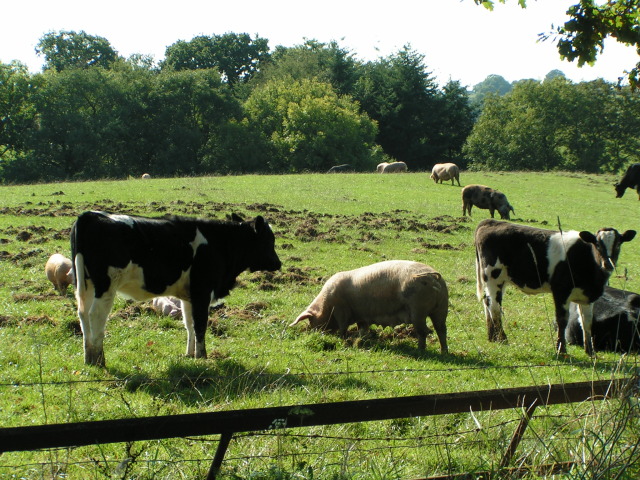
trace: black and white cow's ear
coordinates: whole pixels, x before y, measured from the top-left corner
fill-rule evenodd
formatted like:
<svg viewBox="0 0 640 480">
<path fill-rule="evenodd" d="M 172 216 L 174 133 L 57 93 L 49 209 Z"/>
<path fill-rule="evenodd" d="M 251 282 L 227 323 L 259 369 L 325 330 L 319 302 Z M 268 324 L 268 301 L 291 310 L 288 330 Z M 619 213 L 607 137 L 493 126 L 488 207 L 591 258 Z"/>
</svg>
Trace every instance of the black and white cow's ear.
<svg viewBox="0 0 640 480">
<path fill-rule="evenodd" d="M 267 222 L 265 220 L 262 216 L 258 215 L 254 220 L 255 224 L 255 230 L 258 231 L 262 230 L 266 225 Z"/>
<path fill-rule="evenodd" d="M 231 220 L 234 221 L 239 222 L 243 222 L 244 220 L 244 219 L 234 212 L 234 213 L 231 214 Z"/>
<path fill-rule="evenodd" d="M 592 233 L 588 231 L 583 231 L 579 232 L 579 237 L 584 241 L 588 243 L 593 243 L 591 244 L 597 245 L 597 240 L 596 236 Z"/>
<path fill-rule="evenodd" d="M 634 230 L 628 230 L 624 232 L 621 237 L 621 242 L 627 242 L 632 240 L 636 235 L 636 231 Z"/>
</svg>

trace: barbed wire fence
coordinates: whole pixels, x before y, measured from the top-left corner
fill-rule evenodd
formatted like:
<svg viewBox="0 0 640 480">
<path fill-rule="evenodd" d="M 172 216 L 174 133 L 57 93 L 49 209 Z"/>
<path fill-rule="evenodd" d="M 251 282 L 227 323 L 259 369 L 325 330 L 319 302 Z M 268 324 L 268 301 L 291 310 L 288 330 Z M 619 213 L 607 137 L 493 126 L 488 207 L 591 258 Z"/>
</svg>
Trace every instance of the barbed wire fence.
<svg viewBox="0 0 640 480">
<path fill-rule="evenodd" d="M 233 436 L 234 452 L 225 458 L 225 464 L 232 472 L 235 465 L 245 465 L 257 462 L 266 469 L 275 461 L 278 466 L 289 460 L 292 468 L 311 467 L 320 468 L 321 459 L 334 458 L 332 467 L 345 469 L 345 454 L 353 461 L 354 457 L 364 458 L 382 453 L 391 458 L 395 455 L 418 457 L 425 448 L 440 451 L 443 458 L 450 459 L 452 451 L 473 449 L 480 445 L 499 456 L 515 425 L 522 421 L 524 413 L 518 410 L 513 418 L 504 419 L 501 415 L 492 420 L 470 409 L 464 422 L 472 422 L 470 428 L 457 428 L 452 431 L 413 435 L 409 432 L 402 435 L 389 434 L 373 436 L 317 432 L 312 429 L 305 433 L 292 433 L 279 424 L 269 429 L 238 433 Z M 133 442 L 126 442 L 127 457 L 109 459 L 103 456 L 92 460 L 73 459 L 73 451 L 67 448 L 44 450 L 40 461 L 19 463 L 1 462 L 0 472 L 35 470 L 65 471 L 70 468 L 92 468 L 98 472 L 97 478 L 125 478 L 133 465 L 158 472 L 169 471 L 181 466 L 193 469 L 203 478 L 215 458 L 211 453 L 221 441 L 210 436 L 182 436 L 182 441 L 192 445 L 199 444 L 202 457 L 177 459 L 167 454 L 149 459 L 133 449 Z M 584 429 L 577 426 L 600 422 L 601 411 L 588 404 L 583 408 L 574 408 L 563 413 L 550 413 L 538 414 L 535 421 L 541 427 L 528 429 L 529 435 L 520 439 L 523 445 L 542 444 L 547 453 L 537 455 L 554 464 L 562 464 L 564 451 L 554 452 L 553 444 L 558 441 L 575 445 L 584 444 Z M 0 389 L 56 387 L 73 389 L 80 385 L 94 384 L 123 385 L 136 378 L 125 378 L 119 379 L 98 379 L 52 382 L 0 383 Z M 279 374 L 254 372 L 253 375 L 269 377 L 270 381 L 291 377 L 310 376 L 341 376 L 359 374 L 390 374 L 388 370 L 375 369 L 362 371 L 302 373 L 283 372 Z M 402 369 L 401 372 L 422 374 L 443 371 L 453 373 L 457 371 L 478 369 L 484 367 L 461 367 L 437 369 Z M 267 439 L 270 446 L 258 452 L 244 455 L 238 454 L 248 442 L 255 444 L 260 438 Z M 565 363 L 545 365 L 521 365 L 498 368 L 543 369 L 567 367 Z M 195 381 L 184 377 L 154 378 L 146 381 L 175 382 Z M 216 375 L 209 378 L 197 377 L 197 383 L 225 380 Z M 619 366 L 612 363 L 603 367 L 603 378 L 606 371 L 620 370 Z M 445 470 L 451 474 L 455 472 L 456 462 L 449 460 L 450 464 Z M 495 471 L 496 464 L 475 465 Z M 332 465 L 323 465 L 324 470 Z M 519 462 L 524 463 L 526 455 Z M 534 451 L 541 452 L 537 446 Z"/>
</svg>

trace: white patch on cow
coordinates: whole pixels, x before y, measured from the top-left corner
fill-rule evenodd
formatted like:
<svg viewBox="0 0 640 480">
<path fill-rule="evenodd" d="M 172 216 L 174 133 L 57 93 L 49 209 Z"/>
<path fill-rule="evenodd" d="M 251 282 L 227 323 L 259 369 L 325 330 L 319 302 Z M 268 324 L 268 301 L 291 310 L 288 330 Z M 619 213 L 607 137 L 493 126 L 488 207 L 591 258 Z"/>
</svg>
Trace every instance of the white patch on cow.
<svg viewBox="0 0 640 480">
<path fill-rule="evenodd" d="M 582 288 L 576 287 L 572 289 L 572 290 L 569 296 L 568 301 L 576 303 L 580 305 L 589 305 L 590 301 Z"/>
<path fill-rule="evenodd" d="M 130 227 L 131 228 L 135 227 L 134 226 L 134 219 L 127 215 L 113 214 L 108 214 L 108 216 L 111 220 L 124 223 Z"/>
<path fill-rule="evenodd" d="M 602 243 L 605 247 L 607 257 L 611 260 L 611 257 L 616 240 L 617 236 L 615 231 L 609 230 L 605 230 L 598 232 L 597 237 Z"/>
<path fill-rule="evenodd" d="M 118 268 L 111 266 L 108 269 L 108 274 L 111 280 L 112 284 L 111 290 L 117 291 L 123 297 L 139 301 L 148 300 L 160 296 L 170 296 L 178 298 L 182 300 L 189 300 L 190 272 L 190 268 L 183 272 L 176 282 L 166 287 L 164 291 L 156 294 L 150 292 L 145 289 L 144 280 L 144 272 L 143 268 L 131 262 L 124 268 Z"/>
<path fill-rule="evenodd" d="M 566 252 L 580 239 L 579 232 L 572 230 L 571 231 L 554 233 L 549 239 L 549 243 L 548 247 L 547 256 L 549 264 L 548 267 L 548 277 L 552 278 L 554 272 L 556 267 L 560 262 L 565 261 L 567 257 Z"/>
<path fill-rule="evenodd" d="M 201 245 L 205 245 L 209 244 L 205 236 L 201 233 L 199 229 L 196 229 L 196 234 L 194 240 L 189 244 L 192 246 L 194 257 L 199 246 Z"/>
</svg>

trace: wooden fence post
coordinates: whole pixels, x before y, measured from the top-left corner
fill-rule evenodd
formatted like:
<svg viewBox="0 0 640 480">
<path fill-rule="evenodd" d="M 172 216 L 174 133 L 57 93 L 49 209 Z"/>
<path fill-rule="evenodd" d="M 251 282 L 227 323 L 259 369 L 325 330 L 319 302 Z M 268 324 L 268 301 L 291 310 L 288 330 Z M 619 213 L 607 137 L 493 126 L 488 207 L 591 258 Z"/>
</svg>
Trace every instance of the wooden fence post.
<svg viewBox="0 0 640 480">
<path fill-rule="evenodd" d="M 221 467 L 225 454 L 233 435 L 233 432 L 223 432 L 221 435 L 216 453 L 208 474 L 207 480 L 215 480 L 216 477 Z"/>
<path fill-rule="evenodd" d="M 501 461 L 500 466 L 501 469 L 506 468 L 509 464 L 521 440 L 537 406 L 537 399 L 535 399 L 525 412 L 523 417 L 520 421 L 513 435 L 510 443 Z"/>
</svg>

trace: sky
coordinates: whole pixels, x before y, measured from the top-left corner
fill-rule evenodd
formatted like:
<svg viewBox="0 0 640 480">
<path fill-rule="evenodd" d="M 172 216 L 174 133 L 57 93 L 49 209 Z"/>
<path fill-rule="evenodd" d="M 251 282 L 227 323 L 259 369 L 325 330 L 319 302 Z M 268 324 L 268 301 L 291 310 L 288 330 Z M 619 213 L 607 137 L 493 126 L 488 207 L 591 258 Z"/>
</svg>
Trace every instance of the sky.
<svg viewBox="0 0 640 480">
<path fill-rule="evenodd" d="M 196 36 L 230 33 L 246 33 L 268 39 L 271 50 L 280 45 L 289 47 L 301 44 L 307 39 L 329 42 L 335 40 L 341 48 L 349 50 L 357 60 L 370 61 L 396 53 L 406 45 L 423 56 L 426 67 L 442 86 L 450 80 L 460 81 L 463 86 L 472 87 L 492 74 L 502 75 L 509 82 L 530 78 L 542 80 L 549 71 L 557 69 L 576 82 L 602 78 L 613 83 L 640 60 L 635 50 L 609 40 L 595 65 L 578 68 L 576 62 L 561 61 L 554 41 L 538 42 L 538 34 L 553 32 L 553 25 L 562 25 L 567 18 L 565 11 L 579 0 L 529 0 L 527 9 L 520 8 L 515 0 L 509 0 L 489 11 L 469 0 L 328 0 L 307 2 L 299 0 L 102 0 L 36 0 L 22 1 L 0 0 L 0 15 L 3 19 L 0 31 L 0 61 L 4 63 L 17 60 L 27 65 L 31 73 L 41 71 L 43 61 L 34 51 L 39 39 L 47 32 L 69 30 L 106 38 L 117 52 L 126 58 L 135 53 L 152 55 L 157 62 L 163 59 L 166 47 L 181 39 L 187 41 Z"/>
</svg>

